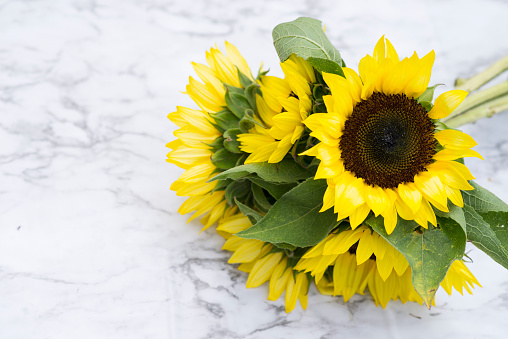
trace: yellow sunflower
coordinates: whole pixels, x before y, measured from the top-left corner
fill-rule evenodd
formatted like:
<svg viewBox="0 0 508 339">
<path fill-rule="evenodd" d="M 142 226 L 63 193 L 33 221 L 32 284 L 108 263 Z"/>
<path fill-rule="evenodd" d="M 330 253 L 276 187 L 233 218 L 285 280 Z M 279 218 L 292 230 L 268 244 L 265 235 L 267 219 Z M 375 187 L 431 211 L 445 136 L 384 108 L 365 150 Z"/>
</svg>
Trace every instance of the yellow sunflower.
<svg viewBox="0 0 508 339">
<path fill-rule="evenodd" d="M 256 100 L 261 126 L 256 125 L 249 133 L 241 134 L 238 139 L 241 143 L 240 150 L 252 154 L 246 159 L 245 163 L 265 162 L 274 163 L 280 162 L 303 133 L 305 127 L 303 123 L 312 109 L 311 92 L 311 84 L 316 82 L 314 68 L 305 60 L 292 54 L 289 59 L 280 65 L 285 75 L 285 79 L 272 76 L 261 76 L 260 87 L 263 96 L 258 94 Z"/>
<path fill-rule="evenodd" d="M 307 306 L 307 296 L 310 282 L 306 273 L 294 271 L 292 266 L 285 252 L 276 248 L 271 244 L 259 240 L 251 239 L 242 239 L 232 234 L 234 234 L 252 226 L 249 218 L 238 212 L 237 207 L 228 209 L 223 218 L 219 220 L 217 232 L 227 239 L 222 249 L 234 252 L 228 262 L 232 264 L 240 264 L 238 268 L 239 270 L 250 273 L 246 284 L 247 288 L 251 288 L 258 287 L 269 280 L 269 291 L 268 300 L 277 300 L 285 290 L 285 309 L 288 314 L 295 308 L 298 299 L 305 310 Z"/>
<path fill-rule="evenodd" d="M 195 211 L 189 221 L 204 214 L 201 220 L 206 229 L 219 220 L 223 214 L 227 204 L 224 198 L 224 191 L 213 191 L 218 182 L 207 182 L 218 171 L 211 160 L 213 154 L 211 144 L 222 135 L 211 122 L 215 122 L 210 113 L 220 112 L 226 107 L 225 96 L 225 84 L 237 87 L 243 88 L 239 76 L 239 71 L 254 81 L 249 67 L 234 45 L 226 42 L 226 56 L 217 48 L 213 48 L 205 54 L 208 65 L 192 63 L 194 69 L 202 82 L 190 77 L 185 91 L 201 109 L 197 110 L 183 107 L 177 107 L 177 111 L 169 114 L 168 118 L 180 128 L 173 133 L 178 139 L 165 145 L 173 150 L 167 154 L 167 161 L 186 170 L 171 186 L 178 196 L 185 196 L 189 197 L 181 206 L 177 212 L 184 214 Z"/>
<path fill-rule="evenodd" d="M 421 59 L 414 53 L 411 57 L 400 60 L 391 43 L 382 36 L 375 47 L 373 56 L 368 55 L 359 62 L 359 75 L 351 69 L 343 68 L 346 77 L 323 73 L 323 78 L 332 94 L 323 97 L 328 113 L 313 114 L 302 122 L 312 131 L 311 135 L 320 141 L 317 145 L 303 153 L 321 160 L 314 179 L 326 179 L 328 186 L 323 198 L 323 211 L 333 207 L 339 219 L 349 217 L 353 229 L 361 224 L 372 210 L 376 216 L 382 214 L 387 234 L 391 233 L 396 225 L 398 216 L 408 220 L 414 220 L 423 227 L 428 228 L 428 222 L 436 226 L 436 216 L 431 206 L 448 213 L 447 200 L 458 206 L 463 207 L 461 191 L 474 189 L 467 181 L 474 179 L 467 167 L 455 160 L 465 157 L 481 157 L 477 152 L 469 149 L 477 144 L 470 136 L 457 130 L 437 128 L 436 120 L 446 117 L 459 105 L 468 93 L 461 90 L 452 90 L 439 95 L 429 112 L 417 99 L 427 89 L 434 60 L 433 50 Z"/>
<path fill-rule="evenodd" d="M 423 300 L 416 292 L 411 281 L 411 269 L 403 255 L 376 233 L 363 225 L 353 230 L 347 230 L 337 234 L 333 233 L 306 252 L 295 267 L 295 269 L 310 273 L 314 277 L 319 291 L 324 294 L 335 295 L 341 295 L 346 302 L 356 293 L 363 295 L 367 287 L 377 304 L 384 308 L 390 300 L 413 301 L 422 304 Z M 453 287 L 462 294 L 463 287 L 471 294 L 471 288 L 475 284 L 481 287 L 476 279 L 462 261 L 457 260 L 453 262 L 445 278 L 440 284 L 450 296 Z"/>
</svg>

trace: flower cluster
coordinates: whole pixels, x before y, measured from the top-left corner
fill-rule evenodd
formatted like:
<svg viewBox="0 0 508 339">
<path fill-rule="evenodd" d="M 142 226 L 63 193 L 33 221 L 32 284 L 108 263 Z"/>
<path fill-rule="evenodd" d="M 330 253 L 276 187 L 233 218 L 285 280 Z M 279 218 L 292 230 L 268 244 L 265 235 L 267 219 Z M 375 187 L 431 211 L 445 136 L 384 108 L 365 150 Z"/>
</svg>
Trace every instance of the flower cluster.
<svg viewBox="0 0 508 339">
<path fill-rule="evenodd" d="M 226 54 L 215 47 L 205 54 L 208 65 L 192 63 L 200 81 L 190 77 L 187 92 L 200 109 L 180 107 L 167 117 L 180 128 L 174 132 L 177 139 L 169 143 L 168 161 L 186 170 L 170 187 L 180 196 L 188 197 L 178 211 L 183 214 L 194 212 L 190 220 L 200 216 L 205 229 L 215 224 L 217 232 L 226 239 L 222 249 L 232 252 L 229 262 L 248 274 L 247 287 L 269 286 L 268 300 L 276 300 L 285 292 L 286 312 L 293 310 L 298 300 L 306 309 L 309 286 L 313 281 L 322 294 L 342 296 L 345 301 L 368 290 L 377 305 L 385 307 L 390 300 L 413 301 L 430 306 L 439 285 L 450 295 L 453 287 L 461 294 L 480 284 L 463 262 L 466 241 L 471 241 L 507 268 L 507 239 L 496 233 L 508 220 L 508 206 L 477 184 L 462 160 L 466 157 L 482 157 L 471 148 L 477 144 L 469 135 L 449 127 L 441 121 L 455 111 L 469 93 L 461 89 L 447 91 L 433 100 L 435 86 L 428 86 L 435 57 L 432 51 L 420 59 L 416 54 L 400 59 L 393 45 L 383 35 L 372 52 L 359 61 L 358 72 L 347 67 L 337 51 L 322 32 L 320 21 L 301 17 L 289 24 L 282 24 L 273 29 L 274 43 L 280 58 L 284 78 L 270 76 L 261 70 L 255 78 L 244 59 L 233 45 L 226 42 Z M 290 33 L 296 26 L 306 39 L 297 39 Z M 309 55 L 309 42 L 314 47 Z"/>
</svg>

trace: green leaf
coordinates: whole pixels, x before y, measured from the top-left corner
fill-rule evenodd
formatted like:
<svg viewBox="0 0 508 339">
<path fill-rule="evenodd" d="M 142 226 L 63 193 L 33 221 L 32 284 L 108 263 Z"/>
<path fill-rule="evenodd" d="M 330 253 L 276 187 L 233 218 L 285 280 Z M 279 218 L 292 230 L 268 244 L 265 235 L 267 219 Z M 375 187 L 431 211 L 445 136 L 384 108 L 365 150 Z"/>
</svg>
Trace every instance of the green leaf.
<svg viewBox="0 0 508 339">
<path fill-rule="evenodd" d="M 468 181 L 474 188 L 474 190 L 468 191 L 462 191 L 464 203 L 472 207 L 479 214 L 491 212 L 508 212 L 508 205 L 492 193 L 486 189 L 482 187 L 473 181 Z"/>
<path fill-rule="evenodd" d="M 254 202 L 261 212 L 266 213 L 271 207 L 272 206 L 268 201 L 262 188 L 259 186 L 253 183 L 251 186 L 251 190 L 253 194 Z"/>
<path fill-rule="evenodd" d="M 269 194 L 277 200 L 284 194 L 293 188 L 297 185 L 297 183 L 283 184 L 279 184 L 271 183 L 257 177 L 249 177 L 249 180 L 268 191 Z"/>
<path fill-rule="evenodd" d="M 254 173 L 258 175 L 263 180 L 274 183 L 290 183 L 311 177 L 313 173 L 305 169 L 291 159 L 284 159 L 280 162 L 275 164 L 266 162 L 260 163 L 255 163 L 247 164 L 235 167 L 221 173 L 209 180 L 211 181 L 218 180 L 231 179 L 235 180 L 246 177 Z"/>
<path fill-rule="evenodd" d="M 342 59 L 339 52 L 328 39 L 323 30 L 321 21 L 311 18 L 305 17 L 301 17 L 293 21 L 280 24 L 275 27 L 272 33 L 275 48 L 279 56 L 281 62 L 286 61 L 292 53 L 307 60 L 317 69 L 321 71 L 331 72 L 336 74 L 343 75 L 341 67 L 342 63 Z"/>
<path fill-rule="evenodd" d="M 243 204 L 235 198 L 234 200 L 236 204 L 239 208 L 242 214 L 248 217 L 250 221 L 253 225 L 257 223 L 258 221 L 262 219 L 263 216 L 258 212 L 249 207 L 244 204 Z"/>
<path fill-rule="evenodd" d="M 223 136 L 224 138 L 223 144 L 224 148 L 228 150 L 229 152 L 241 154 L 242 152 L 239 147 L 240 147 L 240 143 L 237 139 L 238 134 L 239 134 L 243 133 L 237 128 L 233 128 L 224 132 Z"/>
<path fill-rule="evenodd" d="M 467 233 L 466 222 L 463 210 L 462 208 L 453 204 L 452 204 L 449 200 L 448 205 L 449 212 L 444 212 L 434 208 L 434 213 L 435 211 L 436 216 L 443 218 L 449 218 L 455 221 L 463 230 L 466 235 Z"/>
<path fill-rule="evenodd" d="M 331 73 L 339 75 L 345 77 L 344 73 L 341 66 L 336 62 L 335 61 L 319 58 L 309 57 L 307 60 L 314 68 L 322 72 Z"/>
<path fill-rule="evenodd" d="M 289 244 L 298 247 L 304 247 L 313 246 L 326 237 L 331 230 L 336 227 L 338 223 L 336 215 L 330 209 L 321 213 L 319 211 L 322 206 L 322 199 L 328 183 L 324 180 L 316 180 L 309 178 L 290 191 L 283 195 L 272 207 L 264 217 L 253 226 L 236 234 L 238 236 L 247 239 L 257 239 L 275 244 L 280 243 Z"/>
<path fill-rule="evenodd" d="M 508 232 L 506 222 L 502 228 L 498 226 L 493 228 L 484 220 L 482 216 L 475 211 L 471 206 L 465 205 L 464 208 L 464 212 L 467 224 L 467 237 L 473 244 L 503 266 L 508 269 Z M 505 222 L 507 217 L 505 212 L 499 212 L 499 214 L 504 214 Z M 489 212 L 493 214 L 497 212 Z"/>
<path fill-rule="evenodd" d="M 444 278 L 452 262 L 456 260 L 462 259 L 465 250 L 466 236 L 461 226 L 451 218 L 438 218 L 438 223 L 440 227 L 421 231 L 419 225 L 413 221 L 409 221 L 399 218 L 396 226 L 393 232 L 389 236 L 386 232 L 384 226 L 384 221 L 382 217 L 371 217 L 365 221 L 371 227 L 400 252 L 401 252 L 408 261 L 412 271 L 412 282 L 414 287 L 429 308 L 440 283 Z"/>
<path fill-rule="evenodd" d="M 471 180 L 469 183 L 475 188 L 471 191 L 462 191 L 463 199 L 465 204 L 464 209 L 467 224 L 468 238 L 479 248 L 490 256 L 497 262 L 508 269 L 508 205 L 492 193 Z"/>
</svg>

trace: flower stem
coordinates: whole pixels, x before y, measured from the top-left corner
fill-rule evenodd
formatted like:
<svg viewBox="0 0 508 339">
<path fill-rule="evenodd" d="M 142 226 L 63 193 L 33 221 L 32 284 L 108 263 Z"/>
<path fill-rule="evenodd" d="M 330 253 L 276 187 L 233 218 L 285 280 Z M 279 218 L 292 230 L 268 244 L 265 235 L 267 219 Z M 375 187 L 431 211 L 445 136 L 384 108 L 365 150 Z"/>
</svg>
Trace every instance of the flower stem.
<svg viewBox="0 0 508 339">
<path fill-rule="evenodd" d="M 455 88 L 465 90 L 471 92 L 477 89 L 508 69 L 508 56 L 506 56 L 499 60 L 492 65 L 484 71 L 479 73 L 471 78 L 467 79 L 458 78 L 455 83 Z"/>
<path fill-rule="evenodd" d="M 485 117 L 489 117 L 508 109 L 508 81 L 502 83 L 480 91 L 469 95 L 456 110 L 447 117 L 442 120 L 450 127 L 455 128 L 475 121 Z M 485 70 L 468 79 L 457 79 L 455 83 L 455 88 L 464 90 L 471 92 L 476 90 L 508 69 L 508 56 L 503 57 Z"/>
<path fill-rule="evenodd" d="M 456 116 L 451 119 L 446 121 L 446 123 L 449 127 L 454 128 L 470 123 L 485 117 L 490 117 L 496 114 L 508 109 L 508 95 L 505 95 L 490 101 L 488 101 L 469 110 L 465 113 L 461 115 Z"/>
<path fill-rule="evenodd" d="M 462 115 L 469 114 L 468 111 L 475 107 L 486 103 L 494 99 L 504 96 L 508 95 L 508 81 L 502 83 L 486 89 L 474 94 L 470 95 L 462 102 L 460 106 L 456 109 L 447 117 L 443 119 L 443 122 L 447 123 L 456 117 Z"/>
</svg>

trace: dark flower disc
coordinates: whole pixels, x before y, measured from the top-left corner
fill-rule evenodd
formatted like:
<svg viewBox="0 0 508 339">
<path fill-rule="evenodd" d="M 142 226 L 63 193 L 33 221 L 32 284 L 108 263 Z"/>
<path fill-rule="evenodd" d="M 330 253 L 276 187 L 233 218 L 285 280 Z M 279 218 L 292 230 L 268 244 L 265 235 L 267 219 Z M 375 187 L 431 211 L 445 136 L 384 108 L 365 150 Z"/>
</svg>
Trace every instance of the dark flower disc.
<svg viewBox="0 0 508 339">
<path fill-rule="evenodd" d="M 356 177 L 363 178 L 367 184 L 384 188 L 396 188 L 400 183 L 409 182 L 414 182 L 414 175 L 426 170 L 426 166 L 431 164 L 437 143 L 434 137 L 434 125 L 427 112 L 417 101 L 402 94 L 389 95 L 380 93 L 373 93 L 367 100 L 363 100 L 356 105 L 351 116 L 347 119 L 339 145 L 346 170 L 354 173 Z"/>
</svg>

